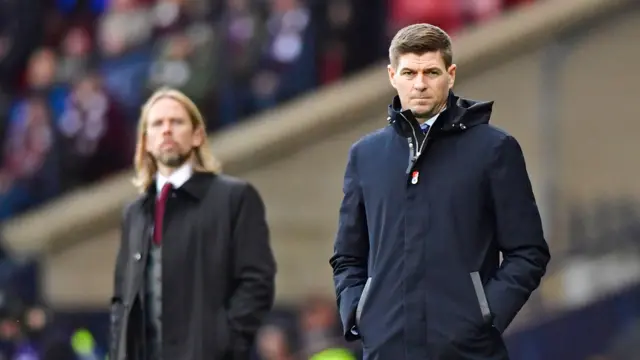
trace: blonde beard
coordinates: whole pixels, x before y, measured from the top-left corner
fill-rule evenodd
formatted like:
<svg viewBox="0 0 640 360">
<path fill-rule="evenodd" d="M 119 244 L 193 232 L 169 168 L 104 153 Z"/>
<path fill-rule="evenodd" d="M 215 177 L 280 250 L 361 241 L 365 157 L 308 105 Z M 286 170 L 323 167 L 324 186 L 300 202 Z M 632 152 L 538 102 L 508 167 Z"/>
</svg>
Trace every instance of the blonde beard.
<svg viewBox="0 0 640 360">
<path fill-rule="evenodd" d="M 191 159 L 194 150 L 192 147 L 187 153 L 183 154 L 177 154 L 169 156 L 164 156 L 154 157 L 155 161 L 169 168 L 178 168 L 184 164 Z"/>
</svg>

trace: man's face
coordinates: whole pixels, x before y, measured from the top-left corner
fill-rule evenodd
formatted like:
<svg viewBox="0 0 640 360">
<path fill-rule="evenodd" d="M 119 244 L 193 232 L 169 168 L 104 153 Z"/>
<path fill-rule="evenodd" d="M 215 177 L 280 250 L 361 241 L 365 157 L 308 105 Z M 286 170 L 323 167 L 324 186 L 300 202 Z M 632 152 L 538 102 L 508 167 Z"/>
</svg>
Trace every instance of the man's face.
<svg viewBox="0 0 640 360">
<path fill-rule="evenodd" d="M 202 145 L 205 136 L 203 132 L 202 128 L 194 129 L 188 113 L 181 103 L 169 97 L 159 99 L 153 104 L 149 110 L 146 125 L 146 149 L 160 165 L 170 168 L 177 168 L 186 162 L 190 157 L 193 149 Z"/>
<path fill-rule="evenodd" d="M 428 119 L 443 110 L 446 105 L 449 91 L 453 86 L 455 80 L 456 64 L 446 68 L 445 64 L 440 52 L 437 52 L 428 52 L 420 55 L 412 53 L 404 54 L 399 57 L 397 67 L 388 66 L 389 77 L 392 85 L 397 91 L 404 110 L 410 109 L 418 119 Z"/>
</svg>

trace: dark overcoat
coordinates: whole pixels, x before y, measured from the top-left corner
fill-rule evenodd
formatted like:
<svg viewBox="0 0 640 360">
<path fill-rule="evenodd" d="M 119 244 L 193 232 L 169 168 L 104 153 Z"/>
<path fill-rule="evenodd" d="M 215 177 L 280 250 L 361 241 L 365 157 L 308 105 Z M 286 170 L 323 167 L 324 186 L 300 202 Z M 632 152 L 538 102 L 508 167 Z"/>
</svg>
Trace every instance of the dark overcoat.
<svg viewBox="0 0 640 360">
<path fill-rule="evenodd" d="M 501 335 L 540 282 L 550 257 L 521 149 L 516 139 L 504 131 L 488 124 L 494 103 L 462 99 L 450 93 L 448 105 L 425 135 L 410 111 L 403 111 L 397 96 L 389 109 L 389 126 L 363 137 L 351 149 L 344 179 L 344 196 L 340 211 L 339 229 L 331 262 L 345 336 L 349 340 L 362 339 L 365 360 L 463 360 L 506 360 L 509 356 Z"/>
<path fill-rule="evenodd" d="M 162 306 L 162 351 L 164 359 L 179 360 L 243 360 L 249 358 L 251 345 L 263 318 L 271 309 L 274 299 L 274 281 L 276 266 L 270 245 L 263 201 L 254 187 L 244 181 L 224 175 L 197 172 L 182 186 L 173 190 L 167 201 L 163 225 L 162 288 L 163 297 Z M 153 217 L 156 194 L 155 186 L 150 186 L 149 190 L 125 209 L 122 224 L 122 240 L 117 258 L 114 295 L 112 300 L 110 360 L 145 360 L 148 349 L 145 343 L 145 269 L 153 228 Z"/>
</svg>

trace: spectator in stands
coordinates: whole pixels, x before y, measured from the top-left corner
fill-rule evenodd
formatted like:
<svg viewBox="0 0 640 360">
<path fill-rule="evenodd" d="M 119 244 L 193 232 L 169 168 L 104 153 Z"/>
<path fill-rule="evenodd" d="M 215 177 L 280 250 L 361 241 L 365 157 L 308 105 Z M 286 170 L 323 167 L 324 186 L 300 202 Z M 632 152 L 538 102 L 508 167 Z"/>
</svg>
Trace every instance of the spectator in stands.
<svg viewBox="0 0 640 360">
<path fill-rule="evenodd" d="M 48 47 L 44 47 L 36 50 L 32 55 L 28 64 L 26 76 L 26 85 L 22 92 L 22 96 L 17 99 L 15 107 L 19 107 L 22 101 L 32 98 L 41 98 L 51 114 L 50 114 L 53 119 L 57 118 L 61 112 L 64 106 L 64 100 L 68 94 L 69 88 L 68 84 L 59 81 L 58 74 L 58 67 L 59 59 L 55 49 Z"/>
<path fill-rule="evenodd" d="M 23 301 L 10 289 L 0 288 L 0 359 L 8 359 L 12 358 L 18 349 L 20 343 L 24 337 L 20 320 L 21 320 L 24 307 Z"/>
<path fill-rule="evenodd" d="M 46 309 L 42 306 L 31 306 L 25 309 L 21 322 L 32 340 L 37 341 L 41 340 L 43 333 L 47 327 L 49 322 L 49 315 Z"/>
<path fill-rule="evenodd" d="M 386 51 L 384 44 L 387 40 L 385 27 L 379 25 L 385 22 L 388 3 L 386 0 L 328 0 L 314 3 L 313 11 L 318 24 L 315 33 L 315 39 L 318 50 L 318 60 L 319 84 L 327 84 L 340 79 L 362 69 L 383 57 Z"/>
<path fill-rule="evenodd" d="M 0 1 L 0 88 L 6 87 L 5 89 L 14 87 L 19 83 L 21 73 L 32 51 L 40 41 L 41 36 L 43 19 L 46 15 L 44 11 L 45 7 L 42 1 L 38 0 L 21 0 L 19 1 Z"/>
<path fill-rule="evenodd" d="M 159 0 L 151 3 L 154 3 L 151 8 L 152 14 L 152 21 L 154 37 L 156 39 L 162 39 L 164 36 L 173 34 L 173 33 L 182 31 L 191 25 L 193 12 L 190 13 L 190 7 L 199 1 L 173 0 Z"/>
<path fill-rule="evenodd" d="M 307 360 L 315 356 L 328 351 L 342 350 L 341 353 L 349 354 L 351 352 L 342 335 L 336 308 L 335 302 L 322 296 L 316 295 L 312 295 L 302 302 L 302 307 L 300 317 L 300 322 L 302 334 L 302 357 Z M 348 357 L 341 357 L 341 359 L 350 359 L 355 360 L 355 355 Z"/>
<path fill-rule="evenodd" d="M 267 20 L 267 33 L 266 44 L 260 60 L 259 70 L 252 83 L 252 96 L 255 109 L 260 110 L 269 108 L 280 102 L 286 101 L 299 94 L 313 87 L 316 83 L 314 30 L 309 7 L 301 0 L 269 0 L 269 16 Z"/>
<path fill-rule="evenodd" d="M 20 352 L 20 348 L 18 342 L 21 338 L 21 333 L 19 321 L 14 317 L 3 317 L 0 321 L 0 359 L 13 359 L 15 354 Z M 34 353 L 27 347 L 26 351 L 32 354 Z"/>
<path fill-rule="evenodd" d="M 148 67 L 151 61 L 151 38 L 153 34 L 153 19 L 151 6 L 141 3 L 137 0 L 115 0 L 109 2 L 109 7 L 100 19 L 97 31 L 98 44 L 100 55 L 100 67 L 107 91 L 114 96 L 116 101 L 124 106 L 128 118 L 132 121 L 131 126 L 132 132 L 137 110 L 143 99 L 145 86 L 148 74 Z"/>
<path fill-rule="evenodd" d="M 250 94 L 252 78 L 258 69 L 261 52 L 265 44 L 266 34 L 265 20 L 257 0 L 227 0 L 225 11 L 220 20 L 219 27 L 219 32 L 222 39 L 219 54 L 226 54 L 220 58 L 221 71 L 219 71 L 221 84 L 218 94 L 220 107 L 219 120 L 221 126 L 233 124 L 236 120 L 255 112 Z"/>
<path fill-rule="evenodd" d="M 148 81 L 147 91 L 151 93 L 160 86 L 169 86 L 179 89 L 193 99 L 205 113 L 210 114 L 215 109 L 213 96 L 217 83 L 217 78 L 219 67 L 217 63 L 221 53 L 218 52 L 220 36 L 209 23 L 195 23 L 183 29 L 177 29 L 161 38 L 155 43 L 154 58 L 151 64 Z M 210 122 L 206 125 L 215 125 Z M 230 53 L 224 56 L 229 57 Z"/>
<path fill-rule="evenodd" d="M 0 220 L 5 219 L 17 212 L 24 210 L 33 205 L 47 200 L 59 192 L 59 171 L 58 154 L 55 149 L 56 143 L 56 138 L 52 124 L 51 111 L 45 99 L 39 96 L 31 96 L 15 106 L 9 125 L 3 155 L 3 163 L 0 169 Z"/>
<path fill-rule="evenodd" d="M 285 330 L 277 325 L 268 325 L 261 328 L 257 335 L 257 340 L 256 340 L 258 352 L 261 360 L 302 360 L 302 358 L 295 357 L 293 353 L 289 338 Z"/>
<path fill-rule="evenodd" d="M 72 337 L 59 329 L 56 329 L 53 320 L 53 311 L 42 304 L 37 304 L 25 308 L 22 314 L 20 323 L 24 337 L 24 342 L 29 345 L 21 348 L 24 353 L 33 356 L 25 359 L 44 360 L 61 360 L 65 359 L 74 360 L 81 360 L 76 355 L 72 346 Z M 98 360 L 97 358 L 90 360 Z"/>
<path fill-rule="evenodd" d="M 60 48 L 60 57 L 59 61 L 58 74 L 57 78 L 63 83 L 70 84 L 77 82 L 81 76 L 89 72 L 92 65 L 93 58 L 92 54 L 93 46 L 92 40 L 88 31 L 84 27 L 78 26 L 74 26 L 69 29 L 62 40 Z"/>
<path fill-rule="evenodd" d="M 76 356 L 71 346 L 71 340 L 69 336 L 61 336 L 52 331 L 51 324 L 51 315 L 48 309 L 42 306 L 27 306 L 17 297 L 4 291 L 0 295 L 0 359 L 60 360 L 75 360 Z"/>
<path fill-rule="evenodd" d="M 357 51 L 351 51 L 351 45 L 355 45 L 352 40 L 354 35 L 357 36 L 352 29 L 355 9 L 351 0 L 330 0 L 326 2 L 326 12 L 323 24 L 324 26 L 318 37 L 321 61 L 319 65 L 320 69 L 320 77 L 319 82 L 322 84 L 327 84 L 341 78 L 345 75 L 349 61 L 351 56 L 357 56 Z"/>
<path fill-rule="evenodd" d="M 62 172 L 65 189 L 69 189 L 98 180 L 109 174 L 125 168 L 128 164 L 133 153 L 133 149 L 130 145 L 132 136 L 126 124 L 124 116 L 113 99 L 106 93 L 102 85 L 100 76 L 96 74 L 88 74 L 76 82 L 67 98 L 64 110 L 57 122 L 57 131 L 59 135 Z"/>
</svg>

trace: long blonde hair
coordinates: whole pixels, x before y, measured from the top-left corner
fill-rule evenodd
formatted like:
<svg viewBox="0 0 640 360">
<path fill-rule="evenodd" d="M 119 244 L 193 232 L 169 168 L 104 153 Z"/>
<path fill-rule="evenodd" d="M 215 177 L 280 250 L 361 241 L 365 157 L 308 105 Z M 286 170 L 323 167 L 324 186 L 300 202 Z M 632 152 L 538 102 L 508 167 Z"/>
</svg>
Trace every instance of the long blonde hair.
<svg viewBox="0 0 640 360">
<path fill-rule="evenodd" d="M 179 102 L 186 110 L 191 120 L 194 130 L 201 129 L 204 133 L 204 137 L 202 145 L 194 149 L 194 154 L 195 160 L 194 167 L 194 171 L 216 173 L 221 172 L 221 165 L 213 155 L 207 140 L 205 123 L 202 115 L 195 104 L 183 93 L 175 89 L 163 87 L 152 94 L 142 107 L 141 114 L 138 123 L 136 149 L 134 159 L 134 163 L 136 174 L 133 180 L 133 184 L 137 187 L 140 192 L 144 192 L 153 183 L 155 175 L 158 169 L 156 162 L 151 155 L 146 150 L 146 132 L 148 115 L 151 107 L 159 100 L 163 98 L 170 98 Z"/>
</svg>

